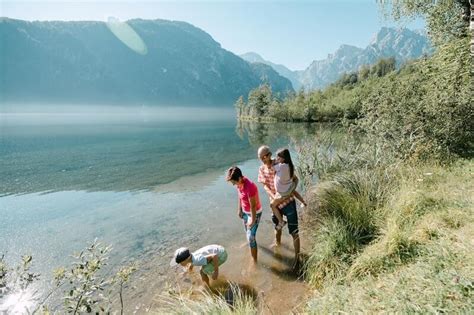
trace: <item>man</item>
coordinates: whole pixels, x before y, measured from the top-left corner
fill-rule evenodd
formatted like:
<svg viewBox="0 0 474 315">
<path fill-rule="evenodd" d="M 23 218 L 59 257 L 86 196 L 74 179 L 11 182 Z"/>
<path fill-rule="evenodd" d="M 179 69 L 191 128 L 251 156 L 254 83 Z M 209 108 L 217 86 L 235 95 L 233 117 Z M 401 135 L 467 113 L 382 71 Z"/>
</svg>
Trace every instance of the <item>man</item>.
<svg viewBox="0 0 474 315">
<path fill-rule="evenodd" d="M 259 169 L 258 182 L 262 183 L 271 203 L 275 197 L 276 191 L 274 184 L 274 180 L 275 172 L 273 168 L 273 163 L 272 154 L 269 147 L 263 144 L 258 150 L 258 156 L 262 163 Z M 296 207 L 296 203 L 294 197 L 289 198 L 278 206 L 278 207 L 281 212 L 282 216 L 286 216 L 287 222 L 288 230 L 293 239 L 293 242 L 295 254 L 295 261 L 293 267 L 296 268 L 299 262 L 300 244 L 298 226 L 298 217 Z M 277 218 L 272 214 L 272 220 L 275 227 L 275 246 L 279 246 L 281 243 L 282 230 L 276 228 L 279 223 Z"/>
</svg>

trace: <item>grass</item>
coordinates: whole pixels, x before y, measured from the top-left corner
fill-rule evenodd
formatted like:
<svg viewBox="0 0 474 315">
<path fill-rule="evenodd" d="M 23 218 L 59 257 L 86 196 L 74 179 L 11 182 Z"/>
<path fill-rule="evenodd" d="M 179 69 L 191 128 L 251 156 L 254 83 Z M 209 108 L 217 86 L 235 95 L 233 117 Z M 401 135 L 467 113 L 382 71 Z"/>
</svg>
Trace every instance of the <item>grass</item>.
<svg viewBox="0 0 474 315">
<path fill-rule="evenodd" d="M 474 190 L 473 161 L 460 161 L 451 166 L 439 166 L 433 165 L 396 167 L 388 176 L 379 174 L 377 170 L 362 170 L 337 176 L 320 184 L 318 188 L 311 192 L 313 219 L 305 222 L 310 228 L 314 245 L 307 266 L 308 277 L 318 290 L 307 306 L 308 313 L 347 312 L 376 313 L 380 312 L 467 313 L 474 308 L 474 230 L 473 194 Z"/>
<path fill-rule="evenodd" d="M 217 292 L 210 292 L 206 290 L 202 290 L 198 292 L 189 291 L 169 292 L 165 295 L 162 295 L 160 303 L 161 307 L 157 310 L 155 310 L 156 314 L 213 314 L 218 315 L 237 314 L 257 314 L 256 296 L 245 291 L 245 288 L 241 288 L 235 284 L 230 283 Z"/>
<path fill-rule="evenodd" d="M 306 223 L 306 230 L 313 234 L 314 244 L 317 244 L 311 252 L 307 263 L 308 277 L 311 283 L 318 287 L 324 286 L 325 282 L 341 278 L 346 271 L 351 265 L 358 252 L 365 246 L 377 238 L 381 230 L 384 212 L 381 206 L 387 198 L 394 183 L 394 179 L 383 171 L 370 171 L 366 169 L 334 174 L 330 180 L 320 183 L 314 191 L 309 194 L 310 213 L 308 215 L 309 219 Z"/>
</svg>

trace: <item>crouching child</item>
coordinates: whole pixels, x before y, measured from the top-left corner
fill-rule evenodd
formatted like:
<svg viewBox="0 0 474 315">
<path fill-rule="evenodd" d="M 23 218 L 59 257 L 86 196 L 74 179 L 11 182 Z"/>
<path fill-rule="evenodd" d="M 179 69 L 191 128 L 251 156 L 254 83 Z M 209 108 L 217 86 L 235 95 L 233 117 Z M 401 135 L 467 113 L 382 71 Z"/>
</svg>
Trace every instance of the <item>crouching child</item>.
<svg viewBox="0 0 474 315">
<path fill-rule="evenodd" d="M 227 252 L 223 246 L 213 244 L 201 248 L 191 253 L 189 249 L 185 247 L 180 248 L 176 250 L 170 265 L 176 265 L 178 264 L 186 268 L 191 272 L 194 266 L 201 266 L 200 273 L 202 280 L 210 287 L 209 276 L 211 276 L 213 280 L 217 280 L 219 273 L 219 266 L 223 264 L 227 259 Z"/>
</svg>

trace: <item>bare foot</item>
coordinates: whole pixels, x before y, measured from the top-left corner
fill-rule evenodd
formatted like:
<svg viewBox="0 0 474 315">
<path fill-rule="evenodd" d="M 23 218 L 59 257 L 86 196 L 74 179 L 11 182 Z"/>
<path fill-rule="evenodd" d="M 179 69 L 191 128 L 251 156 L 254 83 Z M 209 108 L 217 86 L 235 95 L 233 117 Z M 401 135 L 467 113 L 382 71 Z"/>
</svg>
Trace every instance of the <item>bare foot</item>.
<svg viewBox="0 0 474 315">
<path fill-rule="evenodd" d="M 277 248 L 281 246 L 281 243 L 279 242 L 275 242 L 270 245 L 270 249 L 272 249 Z"/>
</svg>

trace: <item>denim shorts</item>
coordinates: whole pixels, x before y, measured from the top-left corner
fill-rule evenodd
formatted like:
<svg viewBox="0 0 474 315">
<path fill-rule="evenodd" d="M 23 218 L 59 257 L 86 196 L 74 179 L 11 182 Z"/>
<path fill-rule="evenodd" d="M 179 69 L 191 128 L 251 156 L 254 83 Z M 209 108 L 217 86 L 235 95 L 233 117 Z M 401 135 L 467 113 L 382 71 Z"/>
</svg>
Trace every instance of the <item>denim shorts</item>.
<svg viewBox="0 0 474 315">
<path fill-rule="evenodd" d="M 298 234 L 298 217 L 296 205 L 296 201 L 293 200 L 288 204 L 280 210 L 282 216 L 286 216 L 287 224 L 289 233 L 292 235 Z M 274 224 L 274 228 L 275 226 L 275 229 L 279 222 L 275 215 L 272 215 L 272 221 Z"/>
<path fill-rule="evenodd" d="M 244 225 L 244 230 L 245 228 L 247 238 L 250 248 L 256 248 L 257 246 L 256 238 L 256 234 L 260 220 L 262 213 L 258 213 L 256 216 L 256 222 L 252 228 L 248 230 L 247 223 L 251 217 L 252 216 L 244 212 L 243 213 L 243 217 L 242 217 Z"/>
</svg>

